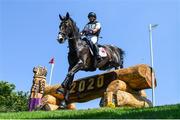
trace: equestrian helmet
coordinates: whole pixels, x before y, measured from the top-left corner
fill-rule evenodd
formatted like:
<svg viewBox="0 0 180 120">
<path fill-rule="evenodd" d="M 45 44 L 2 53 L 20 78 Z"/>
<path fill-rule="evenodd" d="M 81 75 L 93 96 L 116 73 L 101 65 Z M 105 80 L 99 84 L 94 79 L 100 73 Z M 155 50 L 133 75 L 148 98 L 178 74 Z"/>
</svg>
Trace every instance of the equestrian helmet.
<svg viewBox="0 0 180 120">
<path fill-rule="evenodd" d="M 91 11 L 88 15 L 88 18 L 93 17 L 97 18 L 96 17 L 96 13 L 92 12 Z"/>
</svg>

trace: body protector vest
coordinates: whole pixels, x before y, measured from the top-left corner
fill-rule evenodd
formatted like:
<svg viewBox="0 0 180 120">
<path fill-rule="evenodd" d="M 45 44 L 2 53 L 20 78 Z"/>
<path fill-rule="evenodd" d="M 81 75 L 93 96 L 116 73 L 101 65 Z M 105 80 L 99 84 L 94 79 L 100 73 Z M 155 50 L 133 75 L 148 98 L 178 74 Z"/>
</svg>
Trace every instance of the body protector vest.
<svg viewBox="0 0 180 120">
<path fill-rule="evenodd" d="M 93 30 L 97 28 L 99 29 L 96 33 L 90 34 L 85 34 L 88 35 L 94 35 L 98 37 L 100 33 L 101 29 L 101 24 L 97 21 L 93 21 L 95 22 L 90 22 L 85 25 L 84 30 Z"/>
</svg>

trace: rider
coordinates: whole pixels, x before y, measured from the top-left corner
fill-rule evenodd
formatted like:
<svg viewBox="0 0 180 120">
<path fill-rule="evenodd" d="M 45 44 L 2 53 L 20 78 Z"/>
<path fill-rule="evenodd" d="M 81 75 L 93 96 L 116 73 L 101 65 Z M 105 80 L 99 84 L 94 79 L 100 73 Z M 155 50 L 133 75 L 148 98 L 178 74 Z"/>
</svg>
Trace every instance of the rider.
<svg viewBox="0 0 180 120">
<path fill-rule="evenodd" d="M 92 41 L 92 42 L 94 45 L 95 46 L 94 53 L 98 61 L 102 58 L 100 57 L 99 52 L 98 43 L 98 39 L 100 32 L 101 28 L 101 24 L 97 21 L 96 22 L 96 18 L 97 18 L 95 13 L 94 12 L 90 12 L 88 15 L 89 22 L 87 23 L 81 33 L 81 34 L 86 36 L 82 36 L 82 39 L 86 39 Z"/>
</svg>

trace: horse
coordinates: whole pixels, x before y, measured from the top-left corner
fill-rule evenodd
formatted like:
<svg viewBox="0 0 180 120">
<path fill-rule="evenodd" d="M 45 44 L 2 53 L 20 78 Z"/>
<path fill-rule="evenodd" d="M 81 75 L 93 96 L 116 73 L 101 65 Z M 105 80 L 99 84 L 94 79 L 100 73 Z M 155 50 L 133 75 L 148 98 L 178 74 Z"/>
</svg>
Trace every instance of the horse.
<svg viewBox="0 0 180 120">
<path fill-rule="evenodd" d="M 104 45 L 102 46 L 105 50 L 107 54 L 107 56 L 102 58 L 103 59 L 99 62 L 97 62 L 96 58 L 95 60 L 88 43 L 87 42 L 87 41 L 81 39 L 81 35 L 79 31 L 79 29 L 74 21 L 70 16 L 68 12 L 67 11 L 66 16 L 61 16 L 59 13 L 60 22 L 58 35 L 57 40 L 60 44 L 64 43 L 67 39 L 68 41 L 69 50 L 68 55 L 68 59 L 69 65 L 68 72 L 65 79 L 64 80 L 61 85 L 64 89 L 69 90 L 71 88 L 75 73 L 76 73 L 80 70 L 85 71 L 94 71 L 98 68 L 100 70 L 106 70 L 114 68 L 116 69 L 121 68 L 123 68 L 123 60 L 124 52 L 122 49 L 115 46 L 109 45 Z"/>
</svg>

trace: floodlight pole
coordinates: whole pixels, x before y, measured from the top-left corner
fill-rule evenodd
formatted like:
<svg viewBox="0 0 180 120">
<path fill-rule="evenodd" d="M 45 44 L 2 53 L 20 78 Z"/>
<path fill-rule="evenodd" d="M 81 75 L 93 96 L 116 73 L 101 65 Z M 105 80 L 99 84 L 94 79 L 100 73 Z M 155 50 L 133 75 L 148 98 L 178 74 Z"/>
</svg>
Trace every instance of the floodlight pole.
<svg viewBox="0 0 180 120">
<path fill-rule="evenodd" d="M 152 70 L 154 67 L 154 61 L 153 48 L 152 34 L 153 27 L 154 28 L 158 26 L 156 23 L 155 25 L 149 24 L 149 35 L 150 45 L 150 49 L 151 63 Z M 154 91 L 155 87 L 154 83 L 155 79 L 154 81 L 153 69 L 151 73 L 152 88 L 152 96 L 153 108 L 155 105 L 155 89 Z"/>
</svg>

